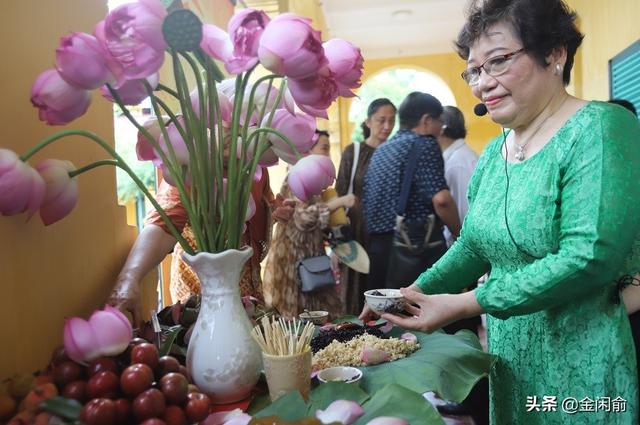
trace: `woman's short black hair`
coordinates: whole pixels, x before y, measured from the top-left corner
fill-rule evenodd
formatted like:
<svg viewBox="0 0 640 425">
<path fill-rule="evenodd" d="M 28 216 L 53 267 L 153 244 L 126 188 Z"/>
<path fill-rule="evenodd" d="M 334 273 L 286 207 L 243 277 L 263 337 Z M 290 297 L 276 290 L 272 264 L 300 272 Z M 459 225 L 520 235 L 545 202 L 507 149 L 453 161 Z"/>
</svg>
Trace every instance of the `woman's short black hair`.
<svg viewBox="0 0 640 425">
<path fill-rule="evenodd" d="M 370 119 L 381 107 L 386 106 L 391 106 L 396 112 L 398 108 L 387 98 L 377 98 L 370 103 L 367 110 L 367 119 Z M 370 135 L 370 129 L 366 123 L 366 121 L 361 122 L 361 127 L 363 134 L 364 139 L 367 139 Z"/>
<path fill-rule="evenodd" d="M 429 94 L 421 92 L 412 92 L 404 99 L 399 108 L 399 116 L 400 128 L 405 129 L 412 129 L 416 127 L 421 119 L 425 114 L 437 119 L 441 116 L 443 109 L 439 100 L 433 96 Z"/>
<path fill-rule="evenodd" d="M 443 135 L 455 140 L 465 138 L 467 133 L 465 126 L 464 114 L 455 106 L 444 106 L 442 115 L 440 117 L 443 123 Z"/>
<path fill-rule="evenodd" d="M 501 22 L 511 24 L 522 43 L 523 48 L 543 67 L 547 67 L 546 57 L 556 48 L 565 47 L 567 52 L 567 60 L 563 70 L 563 81 L 566 86 L 570 81 L 570 75 L 577 49 L 580 45 L 584 36 L 578 29 L 575 22 L 577 15 L 561 0 L 472 0 L 469 9 L 466 23 L 459 34 L 456 43 L 458 53 L 464 60 L 468 59 L 471 46 L 492 26 Z"/>
<path fill-rule="evenodd" d="M 616 104 L 625 108 L 637 116 L 637 111 L 633 103 L 625 99 L 611 99 L 607 102 L 614 104 Z"/>
</svg>

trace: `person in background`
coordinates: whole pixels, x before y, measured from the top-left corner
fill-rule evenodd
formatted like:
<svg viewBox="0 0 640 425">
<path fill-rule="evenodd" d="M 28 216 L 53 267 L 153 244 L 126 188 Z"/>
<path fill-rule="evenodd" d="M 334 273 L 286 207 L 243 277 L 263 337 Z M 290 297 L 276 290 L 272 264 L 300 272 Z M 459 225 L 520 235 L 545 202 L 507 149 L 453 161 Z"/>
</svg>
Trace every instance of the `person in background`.
<svg viewBox="0 0 640 425">
<path fill-rule="evenodd" d="M 467 188 L 478 159 L 478 155 L 466 144 L 464 139 L 467 133 L 464 117 L 461 111 L 454 106 L 444 106 L 441 118 L 443 123 L 442 130 L 437 140 L 443 152 L 445 179 L 457 207 L 460 222 L 462 224 L 468 209 Z M 444 234 L 447 241 L 447 246 L 451 246 L 453 242 L 451 232 L 445 227 Z"/>
<path fill-rule="evenodd" d="M 183 249 L 169 232 L 167 226 L 154 208 L 145 219 L 145 226 L 138 236 L 117 279 L 116 283 L 108 302 L 124 311 L 131 313 L 134 326 L 139 326 L 142 320 L 141 309 L 141 281 L 153 268 L 157 267 L 166 256 L 173 251 L 171 267 L 170 289 L 172 302 L 185 301 L 192 295 L 200 293 L 200 283 L 195 273 L 184 261 L 181 256 Z M 241 296 L 249 295 L 261 300 L 263 299 L 260 266 L 260 262 L 265 258 L 269 245 L 272 226 L 271 215 L 271 205 L 274 199 L 269 183 L 269 175 L 265 168 L 260 181 L 254 182 L 251 195 L 256 203 L 256 213 L 248 222 L 242 240 L 244 244 L 252 247 L 254 253 L 242 270 L 240 284 Z M 194 237 L 187 219 L 187 214 L 181 203 L 178 189 L 162 180 L 155 198 L 174 224 L 191 245 L 195 246 Z M 286 215 L 287 206 L 282 206 L 280 214 Z"/>
<path fill-rule="evenodd" d="M 367 110 L 367 118 L 361 125 L 365 141 L 352 143 L 345 148 L 341 159 L 335 187 L 338 195 L 342 196 L 353 193 L 357 199 L 362 199 L 365 174 L 368 168 L 370 160 L 376 148 L 386 141 L 394 128 L 396 116 L 396 106 L 387 98 L 378 98 L 370 103 Z M 362 310 L 364 300 L 363 293 L 366 288 L 367 275 L 356 272 L 343 264 L 340 268 L 340 283 L 344 306 L 347 314 L 356 314 Z M 361 202 L 356 202 L 353 207 L 349 209 L 348 214 L 353 237 L 362 247 L 367 247 L 368 243 Z M 357 149 L 357 163 L 354 164 L 356 149 Z"/>
<path fill-rule="evenodd" d="M 404 328 L 430 332 L 462 318 L 488 313 L 488 347 L 499 359 L 490 374 L 491 424 L 638 424 L 638 387 L 635 352 L 626 311 L 620 300 L 620 283 L 640 271 L 640 226 L 636 209 L 640 198 L 640 123 L 627 110 L 604 102 L 583 100 L 570 95 L 566 90 L 577 49 L 583 38 L 576 25 L 576 16 L 562 0 L 489 0 L 472 2 L 465 25 L 457 38 L 458 52 L 468 65 L 462 76 L 474 95 L 484 103 L 492 120 L 508 130 L 488 144 L 480 158 L 469 187 L 469 208 L 460 237 L 439 261 L 401 292 L 413 305 L 406 308 L 411 317 L 387 314 L 382 317 Z M 624 400 L 625 409 L 563 409 L 567 400 L 581 405 L 591 399 L 596 406 L 613 399 Z M 458 292 L 490 269 L 488 281 L 471 292 Z M 550 399 L 558 403 L 556 409 L 543 408 Z"/>
<path fill-rule="evenodd" d="M 266 261 L 263 286 L 265 302 L 268 306 L 276 308 L 281 315 L 287 318 L 296 317 L 306 309 L 310 311 L 321 310 L 328 311 L 331 318 L 336 318 L 343 314 L 342 302 L 336 287 L 323 288 L 309 293 L 303 293 L 299 288 L 296 266 L 299 260 L 325 254 L 324 231 L 328 226 L 330 212 L 340 207 L 349 208 L 354 204 L 354 195 L 348 195 L 334 198 L 325 203 L 318 196 L 305 202 L 295 199 L 286 179 L 277 197 L 285 206 L 293 206 L 292 213 L 287 219 L 276 222 L 274 234 Z M 323 131 L 316 131 L 317 140 L 308 154 L 330 155 L 330 144 L 328 134 Z"/>
<path fill-rule="evenodd" d="M 424 228 L 429 216 L 435 214 L 452 231 L 454 238 L 458 236 L 460 225 L 455 203 L 448 189 L 445 179 L 442 153 L 437 143 L 436 136 L 440 134 L 442 123 L 440 119 L 442 112 L 442 105 L 436 98 L 426 93 L 412 92 L 403 101 L 399 109 L 400 130 L 390 139 L 376 149 L 372 157 L 365 177 L 363 202 L 365 219 L 369 241 L 368 250 L 371 265 L 367 283 L 367 289 L 372 289 L 388 287 L 388 266 L 396 221 L 396 212 L 401 192 L 403 171 L 407 163 L 408 156 L 414 143 L 425 144 L 421 155 L 418 160 L 409 195 L 405 218 L 406 222 L 410 227 L 423 230 L 423 235 L 415 235 L 417 242 L 421 243 L 424 238 Z M 444 240 L 441 225 L 437 224 L 432 234 L 432 241 Z"/>
</svg>

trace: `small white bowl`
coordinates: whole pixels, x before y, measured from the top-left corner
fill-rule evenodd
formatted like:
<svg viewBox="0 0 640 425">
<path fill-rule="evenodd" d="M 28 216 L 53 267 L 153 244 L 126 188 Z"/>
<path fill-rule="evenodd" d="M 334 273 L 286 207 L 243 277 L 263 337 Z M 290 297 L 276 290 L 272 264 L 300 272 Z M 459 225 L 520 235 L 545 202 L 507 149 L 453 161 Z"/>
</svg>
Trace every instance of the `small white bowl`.
<svg viewBox="0 0 640 425">
<path fill-rule="evenodd" d="M 327 311 L 306 311 L 298 315 L 299 319 L 304 322 L 310 322 L 316 325 L 323 325 L 327 323 L 329 314 Z"/>
<path fill-rule="evenodd" d="M 349 384 L 356 383 L 362 378 L 363 372 L 359 369 L 354 367 L 344 366 L 337 367 L 333 367 L 322 370 L 318 372 L 317 376 L 319 381 L 323 383 L 330 382 L 344 382 Z"/>
<path fill-rule="evenodd" d="M 374 290 L 369 290 L 364 293 L 366 301 L 369 306 L 376 314 L 380 315 L 384 313 L 389 313 L 396 314 L 403 311 L 406 303 L 405 299 L 398 289 L 372 289 Z"/>
</svg>

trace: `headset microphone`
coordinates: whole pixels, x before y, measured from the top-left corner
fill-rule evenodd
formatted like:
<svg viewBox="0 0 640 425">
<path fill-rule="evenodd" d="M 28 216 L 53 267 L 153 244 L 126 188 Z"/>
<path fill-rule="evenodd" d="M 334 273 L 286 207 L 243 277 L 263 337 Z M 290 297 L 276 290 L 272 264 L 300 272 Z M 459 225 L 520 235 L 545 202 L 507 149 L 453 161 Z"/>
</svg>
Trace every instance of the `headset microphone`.
<svg viewBox="0 0 640 425">
<path fill-rule="evenodd" d="M 483 103 L 478 103 L 480 104 L 475 105 L 474 110 L 474 114 L 478 116 L 482 116 L 486 115 L 488 111 L 486 107 Z"/>
</svg>

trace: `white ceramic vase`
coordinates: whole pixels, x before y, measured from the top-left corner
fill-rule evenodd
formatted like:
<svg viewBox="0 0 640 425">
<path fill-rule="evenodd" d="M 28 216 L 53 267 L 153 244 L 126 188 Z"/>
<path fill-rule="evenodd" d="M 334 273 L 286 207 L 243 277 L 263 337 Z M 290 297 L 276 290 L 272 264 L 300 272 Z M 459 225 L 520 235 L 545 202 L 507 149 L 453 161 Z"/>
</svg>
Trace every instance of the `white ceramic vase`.
<svg viewBox="0 0 640 425">
<path fill-rule="evenodd" d="M 252 327 L 242 303 L 240 295 L 239 282 L 243 266 L 253 253 L 251 247 L 240 250 L 229 250 L 219 253 L 198 253 L 194 256 L 183 254 L 185 260 L 200 278 L 202 295 L 200 311 L 188 347 L 186 364 L 191 377 L 200 390 L 210 396 L 212 402 L 219 404 L 231 403 L 248 397 L 252 389 L 257 383 L 262 367 L 261 351 L 250 335 Z"/>
</svg>

